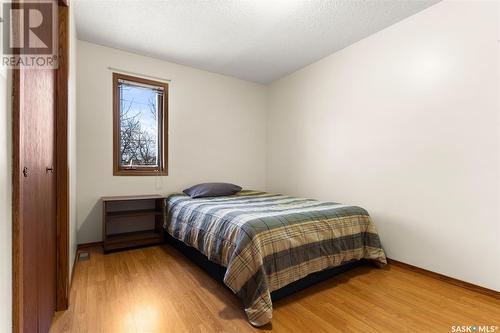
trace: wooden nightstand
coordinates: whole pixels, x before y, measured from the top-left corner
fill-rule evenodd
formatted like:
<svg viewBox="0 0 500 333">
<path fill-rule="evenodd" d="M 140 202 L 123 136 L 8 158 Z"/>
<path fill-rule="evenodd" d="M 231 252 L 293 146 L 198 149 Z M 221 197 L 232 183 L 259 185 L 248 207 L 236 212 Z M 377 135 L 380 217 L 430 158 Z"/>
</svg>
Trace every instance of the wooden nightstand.
<svg viewBox="0 0 500 333">
<path fill-rule="evenodd" d="M 165 213 L 164 196 L 158 195 L 138 195 L 136 196 L 112 196 L 102 197 L 103 217 L 103 247 L 105 253 L 114 250 L 123 249 L 147 245 L 159 244 L 163 242 L 163 224 Z"/>
</svg>

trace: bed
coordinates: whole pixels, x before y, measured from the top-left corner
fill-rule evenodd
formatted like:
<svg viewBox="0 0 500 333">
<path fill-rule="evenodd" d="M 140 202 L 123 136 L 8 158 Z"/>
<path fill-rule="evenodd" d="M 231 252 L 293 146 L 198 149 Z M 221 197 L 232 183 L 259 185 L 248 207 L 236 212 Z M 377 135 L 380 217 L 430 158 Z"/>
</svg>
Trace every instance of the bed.
<svg viewBox="0 0 500 333">
<path fill-rule="evenodd" d="M 223 274 L 223 283 L 241 299 L 250 323 L 255 326 L 263 326 L 272 320 L 272 294 L 279 295 L 279 291 L 298 283 L 308 276 L 320 274 L 326 270 L 338 267 L 345 268 L 360 260 L 369 260 L 380 265 L 386 264 L 385 254 L 381 246 L 379 237 L 367 211 L 359 207 L 256 191 L 245 190 L 231 196 L 200 198 L 195 199 L 183 194 L 173 194 L 166 199 L 167 216 L 164 225 L 166 232 L 185 247 L 192 247 L 216 267 L 222 267 L 218 274 Z"/>
</svg>

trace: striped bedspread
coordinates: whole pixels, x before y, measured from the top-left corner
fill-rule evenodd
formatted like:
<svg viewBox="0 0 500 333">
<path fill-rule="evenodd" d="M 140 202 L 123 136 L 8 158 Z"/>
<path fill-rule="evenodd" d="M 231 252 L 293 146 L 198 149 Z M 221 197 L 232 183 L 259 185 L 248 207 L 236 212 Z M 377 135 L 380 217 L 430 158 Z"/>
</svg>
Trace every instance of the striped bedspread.
<svg viewBox="0 0 500 333">
<path fill-rule="evenodd" d="M 168 212 L 164 227 L 175 238 L 197 249 L 214 262 L 227 268 L 223 282 L 241 298 L 250 323 L 256 326 L 260 326 L 272 321 L 272 305 L 270 293 L 304 277 L 311 273 L 338 266 L 349 261 L 365 258 L 384 264 L 386 260 L 377 232 L 367 212 L 359 207 L 254 191 L 243 191 L 236 195 L 223 197 L 193 199 L 183 194 L 176 194 L 168 197 L 166 203 Z"/>
</svg>

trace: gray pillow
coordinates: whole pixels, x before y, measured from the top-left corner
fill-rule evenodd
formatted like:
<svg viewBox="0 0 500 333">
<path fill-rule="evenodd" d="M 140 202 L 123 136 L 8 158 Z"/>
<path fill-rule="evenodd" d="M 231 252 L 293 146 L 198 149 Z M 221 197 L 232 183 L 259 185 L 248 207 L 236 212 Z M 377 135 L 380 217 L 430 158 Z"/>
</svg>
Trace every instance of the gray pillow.
<svg viewBox="0 0 500 333">
<path fill-rule="evenodd" d="M 186 194 L 193 198 L 210 197 L 224 196 L 233 195 L 242 190 L 240 186 L 228 183 L 203 183 L 191 187 L 182 191 Z"/>
</svg>

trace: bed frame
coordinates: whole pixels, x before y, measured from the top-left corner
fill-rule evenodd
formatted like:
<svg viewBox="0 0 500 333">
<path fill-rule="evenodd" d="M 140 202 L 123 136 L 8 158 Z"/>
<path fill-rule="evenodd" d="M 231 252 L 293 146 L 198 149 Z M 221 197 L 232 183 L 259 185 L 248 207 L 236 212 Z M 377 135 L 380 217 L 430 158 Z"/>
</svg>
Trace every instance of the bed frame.
<svg viewBox="0 0 500 333">
<path fill-rule="evenodd" d="M 365 264 L 367 261 L 363 259 L 349 262 L 340 266 L 311 274 L 278 290 L 271 292 L 271 297 L 272 301 L 276 301 L 334 276 L 358 266 Z M 223 284 L 223 280 L 226 270 L 226 268 L 211 261 L 199 251 L 174 238 L 165 231 L 164 240 L 169 244 L 180 251 L 185 256 L 202 268 L 205 271 L 213 278 Z"/>
</svg>

